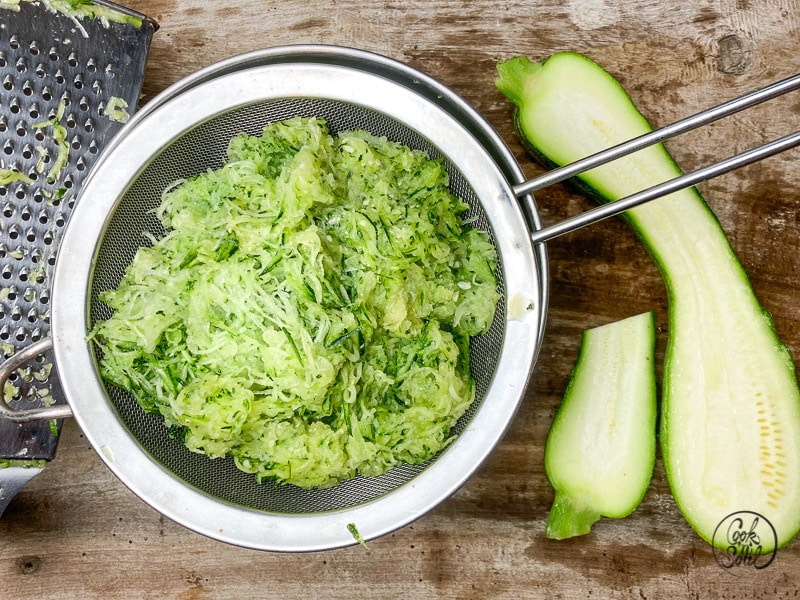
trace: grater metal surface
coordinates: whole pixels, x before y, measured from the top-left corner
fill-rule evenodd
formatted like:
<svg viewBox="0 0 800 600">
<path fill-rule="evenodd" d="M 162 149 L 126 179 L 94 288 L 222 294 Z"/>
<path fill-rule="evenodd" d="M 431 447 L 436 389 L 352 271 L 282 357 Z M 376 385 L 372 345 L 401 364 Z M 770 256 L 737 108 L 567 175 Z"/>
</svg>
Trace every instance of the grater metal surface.
<svg viewBox="0 0 800 600">
<path fill-rule="evenodd" d="M 107 143 L 123 125 L 124 114 L 111 119 L 105 110 L 113 97 L 127 103 L 126 113 L 132 114 L 139 98 L 149 46 L 158 24 L 146 17 L 109 3 L 105 5 L 142 19 L 141 27 L 113 22 L 103 24 L 99 19 L 78 19 L 51 12 L 38 3 L 22 2 L 18 12 L 0 9 L 0 214 L 0 354 L 5 359 L 22 348 L 48 335 L 50 328 L 50 278 L 62 230 L 69 219 L 80 185 Z M 0 419 L 0 459 L 51 460 L 55 454 L 60 423 L 37 422 L 14 423 Z M 45 355 L 14 377 L 15 397 L 9 404 L 19 409 L 43 403 L 65 403 L 52 357 Z M 17 172 L 27 179 L 14 180 Z"/>
</svg>

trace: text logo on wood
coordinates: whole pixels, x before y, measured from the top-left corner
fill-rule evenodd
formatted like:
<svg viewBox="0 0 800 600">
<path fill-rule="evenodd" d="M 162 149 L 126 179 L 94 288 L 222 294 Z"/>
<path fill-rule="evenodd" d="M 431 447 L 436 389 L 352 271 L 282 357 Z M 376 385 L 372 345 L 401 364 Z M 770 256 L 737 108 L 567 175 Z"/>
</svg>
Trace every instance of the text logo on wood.
<svg viewBox="0 0 800 600">
<path fill-rule="evenodd" d="M 717 563 L 722 567 L 729 570 L 740 568 L 753 568 L 759 570 L 769 566 L 774 559 L 777 551 L 777 534 L 772 524 L 764 516 L 752 511 L 737 511 L 724 518 L 716 527 L 712 541 L 713 552 Z"/>
</svg>

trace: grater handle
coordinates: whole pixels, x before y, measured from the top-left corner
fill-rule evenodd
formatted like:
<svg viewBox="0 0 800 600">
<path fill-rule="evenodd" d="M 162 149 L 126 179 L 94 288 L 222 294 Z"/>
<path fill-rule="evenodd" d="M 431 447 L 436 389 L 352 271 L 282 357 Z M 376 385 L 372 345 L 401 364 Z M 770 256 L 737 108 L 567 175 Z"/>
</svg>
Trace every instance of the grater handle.
<svg viewBox="0 0 800 600">
<path fill-rule="evenodd" d="M 3 362 L 0 366 L 0 418 L 19 423 L 53 419 L 60 419 L 73 416 L 69 405 L 63 404 L 25 409 L 15 409 L 9 405 L 5 396 L 5 385 L 13 373 L 18 369 L 53 347 L 52 339 L 47 337 L 25 348 Z"/>
<path fill-rule="evenodd" d="M 2 516 L 5 510 L 15 496 L 31 479 L 43 470 L 39 467 L 20 467 L 12 466 L 0 470 L 0 516 Z"/>
</svg>

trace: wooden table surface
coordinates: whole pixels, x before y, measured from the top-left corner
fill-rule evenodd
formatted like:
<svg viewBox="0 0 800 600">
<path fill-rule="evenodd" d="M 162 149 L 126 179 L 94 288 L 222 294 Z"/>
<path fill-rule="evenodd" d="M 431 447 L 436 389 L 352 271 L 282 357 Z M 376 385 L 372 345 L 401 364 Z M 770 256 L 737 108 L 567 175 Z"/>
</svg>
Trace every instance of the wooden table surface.
<svg viewBox="0 0 800 600">
<path fill-rule="evenodd" d="M 572 369 L 582 330 L 647 310 L 657 311 L 659 363 L 666 334 L 666 293 L 653 262 L 625 224 L 614 218 L 549 243 L 551 282 L 548 325 L 536 372 L 518 415 L 501 444 L 473 478 L 450 499 L 409 526 L 362 547 L 307 554 L 281 554 L 248 550 L 207 539 L 165 519 L 125 488 L 102 463 L 72 420 L 65 423 L 57 458 L 17 496 L 0 521 L 0 598 L 160 599 L 265 598 L 785 598 L 800 594 L 800 539 L 780 551 L 767 569 L 723 569 L 677 511 L 659 459 L 649 491 L 639 509 L 627 519 L 601 521 L 588 536 L 560 542 L 545 539 L 544 526 L 553 495 L 542 466 L 544 440 Z M 154 17 L 161 25 L 153 40 L 142 102 L 203 66 L 238 53 L 271 46 L 300 43 L 336 44 L 375 51 L 417 67 L 461 94 L 500 132 L 529 176 L 541 172 L 524 153 L 511 129 L 511 107 L 494 87 L 496 62 L 521 53 L 538 60 L 560 49 L 587 53 L 618 77 L 654 124 L 663 124 L 793 74 L 798 68 L 800 4 L 792 0 L 718 0 L 693 3 L 655 0 L 461 0 L 389 0 L 372 2 L 349 0 L 129 0 L 128 6 Z M 800 359 L 800 171 L 795 150 L 701 186 L 786 345 Z M 800 128 L 800 97 L 794 94 L 670 142 L 668 146 L 686 171 Z M 536 195 L 544 222 L 551 223 L 592 206 L 559 184 Z"/>
</svg>

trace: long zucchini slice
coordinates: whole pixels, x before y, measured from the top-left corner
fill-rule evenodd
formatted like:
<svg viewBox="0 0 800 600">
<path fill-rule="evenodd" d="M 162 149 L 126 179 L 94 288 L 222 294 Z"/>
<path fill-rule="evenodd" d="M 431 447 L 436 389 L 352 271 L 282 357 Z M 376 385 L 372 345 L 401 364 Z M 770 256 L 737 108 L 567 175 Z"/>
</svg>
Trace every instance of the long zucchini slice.
<svg viewBox="0 0 800 600">
<path fill-rule="evenodd" d="M 775 541 L 765 536 L 760 546 L 748 551 L 766 554 L 788 543 L 800 529 L 800 395 L 792 355 L 778 337 L 771 319 L 761 306 L 715 215 L 693 187 L 628 211 L 625 216 L 657 262 L 667 287 L 669 303 L 669 333 L 665 360 L 659 437 L 665 469 L 675 501 L 687 521 L 703 539 L 723 549 L 727 542 L 724 536 L 715 536 L 715 530 L 732 514 L 742 510 L 759 515 L 773 526 Z M 520 56 L 499 64 L 497 86 L 516 105 L 515 122 L 521 138 L 535 157 L 550 165 L 566 164 L 652 130 L 620 84 L 598 65 L 581 55 L 564 51 L 538 64 Z M 656 145 L 583 174 L 579 182 L 601 201 L 613 201 L 682 173 L 663 145 Z"/>
<path fill-rule="evenodd" d="M 583 334 L 578 358 L 562 402 L 555 417 L 548 436 L 545 451 L 545 471 L 555 491 L 555 498 L 546 527 L 547 538 L 563 539 L 588 533 L 592 525 L 602 517 L 621 518 L 633 512 L 643 499 L 651 479 L 656 455 L 656 423 L 655 330 L 653 313 L 645 313 L 587 330 Z"/>
</svg>

